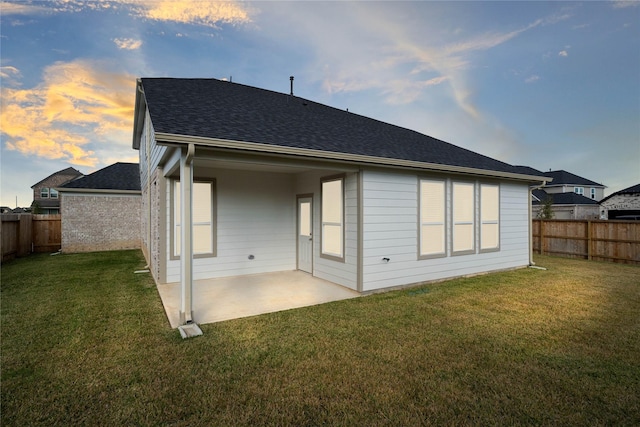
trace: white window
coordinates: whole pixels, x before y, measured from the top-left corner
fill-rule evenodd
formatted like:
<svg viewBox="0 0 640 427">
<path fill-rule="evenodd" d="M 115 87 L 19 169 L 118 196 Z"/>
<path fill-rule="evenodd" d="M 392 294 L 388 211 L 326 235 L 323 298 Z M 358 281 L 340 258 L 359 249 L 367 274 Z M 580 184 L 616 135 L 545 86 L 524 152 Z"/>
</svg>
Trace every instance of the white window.
<svg viewBox="0 0 640 427">
<path fill-rule="evenodd" d="M 40 198 L 49 198 L 49 188 L 41 188 Z"/>
<path fill-rule="evenodd" d="M 52 188 L 49 189 L 50 198 L 58 199 L 58 191 L 56 189 Z"/>
<path fill-rule="evenodd" d="M 445 220 L 446 216 L 445 212 L 446 200 L 445 182 L 436 180 L 420 180 L 420 232 L 419 253 L 420 257 L 425 257 L 446 256 L 445 235 L 446 227 Z"/>
<path fill-rule="evenodd" d="M 344 179 L 340 177 L 338 178 L 329 178 L 322 181 L 321 189 L 322 191 L 322 206 L 321 211 L 322 215 L 321 251 L 321 255 L 343 259 L 344 237 L 344 199 L 343 195 L 344 191 L 343 187 Z"/>
<path fill-rule="evenodd" d="M 575 193 L 580 195 L 584 195 L 584 187 L 574 187 L 574 191 Z"/>
<path fill-rule="evenodd" d="M 192 195 L 193 199 L 192 211 L 193 225 L 193 233 L 192 235 L 194 256 L 215 256 L 215 233 L 214 208 L 214 182 L 194 182 Z M 173 216 L 173 222 L 172 243 L 173 251 L 172 256 L 174 259 L 179 257 L 181 253 L 181 226 L 180 181 L 174 181 L 172 195 L 173 208 L 172 212 Z"/>
<path fill-rule="evenodd" d="M 594 188 L 590 188 L 590 195 L 591 199 L 595 199 L 596 197 L 596 189 Z"/>
<path fill-rule="evenodd" d="M 470 183 L 453 183 L 453 191 L 452 195 L 453 201 L 453 210 L 452 214 L 453 222 L 453 253 L 472 253 L 475 249 L 475 230 L 474 215 L 475 207 L 474 184 Z"/>
<path fill-rule="evenodd" d="M 499 185 L 486 185 L 484 184 L 480 186 L 480 221 L 481 225 L 480 230 L 480 250 L 489 251 L 499 249 Z"/>
</svg>

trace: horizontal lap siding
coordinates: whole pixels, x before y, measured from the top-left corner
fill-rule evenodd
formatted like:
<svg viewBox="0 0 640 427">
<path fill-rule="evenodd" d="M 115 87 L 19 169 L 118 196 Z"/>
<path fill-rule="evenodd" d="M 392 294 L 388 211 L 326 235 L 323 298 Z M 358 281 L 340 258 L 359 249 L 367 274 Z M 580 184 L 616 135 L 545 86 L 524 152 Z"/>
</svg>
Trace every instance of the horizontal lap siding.
<svg viewBox="0 0 640 427">
<path fill-rule="evenodd" d="M 350 173 L 345 176 L 345 232 L 344 251 L 345 253 L 344 262 L 337 261 L 320 257 L 320 239 L 314 239 L 314 246 L 313 275 L 322 279 L 353 289 L 357 289 L 358 285 L 357 270 L 358 248 L 358 175 L 354 173 Z M 320 215 L 321 207 L 318 199 L 314 199 L 314 236 L 320 236 Z M 318 187 L 319 189 L 321 176 L 318 176 Z"/>
<path fill-rule="evenodd" d="M 500 240 L 501 248 L 499 252 L 480 253 L 423 260 L 418 260 L 418 175 L 366 171 L 363 176 L 363 291 L 404 285 L 526 265 L 528 261 L 528 187 L 524 185 L 501 183 L 500 188 Z M 451 236 L 451 223 L 448 217 L 448 236 Z M 450 207 L 450 194 L 446 198 Z M 389 258 L 390 262 L 385 262 L 382 258 Z"/>
<path fill-rule="evenodd" d="M 194 279 L 201 279 L 288 270 L 296 269 L 295 230 L 295 198 L 293 194 L 293 182 L 292 175 L 243 171 L 218 170 L 208 174 L 216 178 L 217 204 L 217 257 L 194 259 Z M 179 260 L 171 260 L 168 264 L 168 282 L 179 282 Z M 255 256 L 251 261 L 249 255 Z"/>
</svg>

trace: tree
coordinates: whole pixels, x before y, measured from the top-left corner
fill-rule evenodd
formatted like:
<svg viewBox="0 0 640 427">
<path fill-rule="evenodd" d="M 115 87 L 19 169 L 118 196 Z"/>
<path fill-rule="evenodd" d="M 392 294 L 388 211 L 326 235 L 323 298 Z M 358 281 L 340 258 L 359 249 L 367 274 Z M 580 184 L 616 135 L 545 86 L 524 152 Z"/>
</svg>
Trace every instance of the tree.
<svg viewBox="0 0 640 427">
<path fill-rule="evenodd" d="M 538 211 L 537 218 L 545 220 L 552 219 L 553 219 L 554 215 L 553 208 L 552 210 L 553 200 L 551 196 L 547 196 L 542 202 L 542 206 L 540 210 Z"/>
</svg>

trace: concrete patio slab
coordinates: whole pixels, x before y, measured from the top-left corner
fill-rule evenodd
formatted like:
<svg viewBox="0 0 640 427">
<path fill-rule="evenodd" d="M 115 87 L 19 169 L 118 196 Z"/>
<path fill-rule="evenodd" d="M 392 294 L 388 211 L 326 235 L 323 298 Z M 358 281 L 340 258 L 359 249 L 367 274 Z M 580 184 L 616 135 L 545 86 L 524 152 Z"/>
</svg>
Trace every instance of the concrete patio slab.
<svg viewBox="0 0 640 427">
<path fill-rule="evenodd" d="M 312 276 L 300 271 L 279 272 L 194 281 L 193 299 L 194 321 L 199 324 L 204 324 L 303 307 L 361 296 L 358 292 Z M 180 296 L 180 283 L 170 283 L 157 286 L 161 298 L 169 321 L 172 328 L 177 328 L 179 324 Z"/>
</svg>

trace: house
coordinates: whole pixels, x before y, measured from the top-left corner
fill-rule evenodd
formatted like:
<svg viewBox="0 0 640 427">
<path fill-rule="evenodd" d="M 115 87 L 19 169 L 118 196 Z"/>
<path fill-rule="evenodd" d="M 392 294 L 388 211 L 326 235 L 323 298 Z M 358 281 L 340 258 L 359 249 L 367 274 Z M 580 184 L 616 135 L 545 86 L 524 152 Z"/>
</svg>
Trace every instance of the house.
<svg viewBox="0 0 640 427">
<path fill-rule="evenodd" d="M 533 208 L 534 216 L 539 216 L 541 210 L 546 200 L 550 199 L 553 213 L 555 219 L 596 219 L 600 218 L 600 207 L 598 202 L 604 197 L 604 192 L 605 186 L 587 179 L 563 170 L 545 172 L 543 175 L 553 180 L 549 183 L 543 186 L 545 187 L 533 191 Z"/>
<path fill-rule="evenodd" d="M 33 202 L 31 206 L 32 210 L 42 214 L 60 214 L 60 201 L 58 192 L 56 188 L 84 175 L 74 168 L 70 167 L 54 173 L 45 178 L 32 186 L 34 194 Z"/>
<path fill-rule="evenodd" d="M 601 200 L 600 205 L 604 216 L 608 219 L 625 219 L 640 220 L 640 184 L 637 184 L 614 193 Z"/>
<path fill-rule="evenodd" d="M 127 249 L 139 249 L 141 245 L 140 239 L 141 221 L 141 197 L 139 167 L 136 163 L 116 163 L 86 176 L 76 179 L 57 188 L 60 194 L 62 219 L 61 230 L 61 252 L 80 252 Z"/>
<path fill-rule="evenodd" d="M 181 282 L 180 323 L 193 320 L 191 294 L 194 280 L 280 271 L 299 270 L 362 293 L 459 276 L 527 266 L 530 262 L 530 184 L 543 185 L 549 178 L 523 173 L 513 166 L 417 132 L 287 94 L 214 79 L 139 78 L 137 84 L 132 148 L 139 150 L 142 199 L 142 249 L 157 283 Z"/>
</svg>

